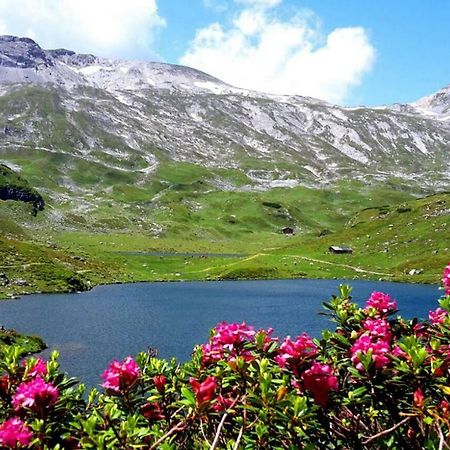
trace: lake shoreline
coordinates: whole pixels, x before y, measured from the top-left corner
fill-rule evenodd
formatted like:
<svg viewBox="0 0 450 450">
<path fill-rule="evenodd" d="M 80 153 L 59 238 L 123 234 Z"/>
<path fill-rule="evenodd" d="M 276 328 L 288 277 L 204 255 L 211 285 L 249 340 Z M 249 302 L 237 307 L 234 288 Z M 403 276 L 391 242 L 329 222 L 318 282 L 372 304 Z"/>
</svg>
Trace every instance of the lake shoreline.
<svg viewBox="0 0 450 450">
<path fill-rule="evenodd" d="M 227 278 L 222 278 L 206 279 L 202 278 L 196 279 L 167 279 L 131 280 L 119 280 L 103 283 L 99 283 L 91 284 L 89 289 L 74 291 L 61 289 L 59 290 L 40 290 L 23 292 L 7 295 L 0 291 L 0 302 L 7 300 L 20 300 L 21 297 L 42 294 L 78 294 L 90 291 L 98 287 L 104 286 L 144 284 L 147 283 L 194 283 L 223 282 L 228 281 L 232 282 L 239 281 L 255 281 L 300 280 L 336 280 L 342 278 L 334 277 L 306 277 L 265 278 L 237 278 L 233 279 Z M 422 285 L 439 285 L 439 280 L 435 283 L 422 280 L 414 281 L 410 279 L 393 276 L 389 279 L 382 278 L 374 276 L 365 278 L 361 277 L 348 278 L 348 281 L 389 282 Z"/>
</svg>

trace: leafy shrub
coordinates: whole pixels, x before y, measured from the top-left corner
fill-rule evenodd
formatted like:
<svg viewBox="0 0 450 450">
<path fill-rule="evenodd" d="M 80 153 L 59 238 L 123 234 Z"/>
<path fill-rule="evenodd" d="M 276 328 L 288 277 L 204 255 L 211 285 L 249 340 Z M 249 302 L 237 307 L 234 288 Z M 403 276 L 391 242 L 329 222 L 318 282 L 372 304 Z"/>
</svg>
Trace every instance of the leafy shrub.
<svg viewBox="0 0 450 450">
<path fill-rule="evenodd" d="M 0 445 L 7 448 L 60 449 L 235 449 L 239 448 L 294 449 L 448 449 L 450 441 L 450 263 L 443 273 L 444 293 L 436 310 L 430 312 L 428 320 L 406 320 L 396 315 L 396 302 L 385 293 L 374 292 L 363 309 L 351 302 L 350 288 L 341 285 L 340 293 L 325 304 L 326 313 L 336 325 L 335 331 L 323 331 L 321 339 L 313 339 L 306 334 L 280 341 L 271 337 L 272 330 L 256 330 L 249 325 L 220 323 L 212 331 L 209 341 L 195 349 L 191 360 L 185 364 L 154 358 L 150 352 L 112 362 L 103 374 L 103 393 L 93 389 L 85 397 L 83 386 L 59 373 L 56 354 L 47 362 L 34 358 L 21 362 L 18 348 L 9 348 L 1 363 L 3 374 L 0 379 Z"/>
</svg>

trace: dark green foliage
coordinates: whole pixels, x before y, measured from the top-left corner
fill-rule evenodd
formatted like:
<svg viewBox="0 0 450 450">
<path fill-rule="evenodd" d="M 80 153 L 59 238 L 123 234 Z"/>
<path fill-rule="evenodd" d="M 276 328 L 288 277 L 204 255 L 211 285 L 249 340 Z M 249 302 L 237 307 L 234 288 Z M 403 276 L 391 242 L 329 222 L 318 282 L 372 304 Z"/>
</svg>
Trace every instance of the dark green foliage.
<svg viewBox="0 0 450 450">
<path fill-rule="evenodd" d="M 34 209 L 34 214 L 44 209 L 45 203 L 41 195 L 33 188 L 29 186 L 28 182 L 18 175 L 8 167 L 0 163 L 0 200 L 13 200 L 31 203 Z"/>
</svg>

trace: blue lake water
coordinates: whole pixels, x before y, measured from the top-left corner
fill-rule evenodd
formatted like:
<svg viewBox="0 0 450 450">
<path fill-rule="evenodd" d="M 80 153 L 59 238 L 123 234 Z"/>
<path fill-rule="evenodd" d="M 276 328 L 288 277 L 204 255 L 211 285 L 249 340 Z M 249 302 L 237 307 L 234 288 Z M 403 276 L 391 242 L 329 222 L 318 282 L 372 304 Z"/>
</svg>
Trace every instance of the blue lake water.
<svg viewBox="0 0 450 450">
<path fill-rule="evenodd" d="M 277 337 L 295 336 L 305 331 L 319 337 L 321 329 L 334 327 L 327 318 L 319 315 L 322 310 L 322 302 L 329 300 L 332 294 L 337 293 L 339 284 L 351 284 L 354 301 L 362 304 L 374 290 L 388 293 L 397 300 L 401 314 L 405 317 L 427 317 L 429 310 L 437 308 L 437 300 L 442 293 L 437 286 L 379 282 L 332 280 L 301 280 L 203 282 L 177 283 L 146 283 L 102 286 L 81 294 L 42 294 L 26 296 L 18 300 L 0 301 L 0 324 L 26 333 L 41 335 L 50 348 L 60 350 L 60 361 L 62 369 L 92 385 L 100 383 L 100 374 L 113 358 L 121 359 L 128 355 L 144 351 L 150 347 L 158 349 L 160 357 L 175 357 L 182 361 L 188 359 L 193 347 L 206 341 L 210 328 L 221 321 L 244 321 L 257 327 L 273 327 Z"/>
</svg>

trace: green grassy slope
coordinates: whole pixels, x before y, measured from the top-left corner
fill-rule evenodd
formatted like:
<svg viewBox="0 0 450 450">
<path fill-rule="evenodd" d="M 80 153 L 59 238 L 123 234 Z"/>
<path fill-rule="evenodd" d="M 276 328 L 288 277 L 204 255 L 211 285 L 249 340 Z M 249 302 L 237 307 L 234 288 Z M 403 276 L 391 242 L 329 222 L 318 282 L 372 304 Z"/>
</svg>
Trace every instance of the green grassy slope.
<svg viewBox="0 0 450 450">
<path fill-rule="evenodd" d="M 121 179 L 113 178 L 114 183 L 109 190 L 99 190 L 94 208 L 73 210 L 72 206 L 77 204 L 77 195 L 72 195 L 66 203 L 49 200 L 46 210 L 34 217 L 32 207 L 22 202 L 0 201 L 0 279 L 0 295 L 4 296 L 41 291 L 49 292 L 82 290 L 99 283 L 135 281 L 315 277 L 380 278 L 432 282 L 438 281 L 438 274 L 448 258 L 448 193 L 415 200 L 408 190 L 400 189 L 393 179 L 391 184 L 364 185 L 359 182 L 342 182 L 325 190 L 302 187 L 273 189 L 268 191 L 221 191 L 213 186 L 214 177 L 218 176 L 192 164 L 183 164 L 178 171 L 170 165 L 160 167 L 150 184 L 134 188 Z M 138 252 L 219 253 L 237 253 L 242 257 L 153 255 Z M 331 244 L 347 244 L 354 248 L 354 255 L 328 255 L 327 250 Z M 284 236 L 280 230 L 285 226 L 293 226 L 297 236 Z M 239 173 L 222 171 L 220 177 L 239 178 Z M 412 269 L 421 273 L 408 275 Z"/>
<path fill-rule="evenodd" d="M 118 234 L 97 236 L 84 233 L 64 233 L 57 236 L 61 243 L 71 248 L 90 252 L 107 265 L 122 267 L 127 274 L 127 279 L 136 281 L 153 280 L 236 279 L 259 278 L 332 277 L 376 279 L 438 283 L 440 274 L 450 257 L 449 214 L 450 194 L 444 193 L 403 203 L 398 205 L 365 209 L 352 217 L 345 226 L 324 236 L 319 236 L 320 231 L 294 236 L 284 236 L 279 233 L 250 233 L 231 239 L 157 238 L 135 234 L 127 235 Z M 198 256 L 146 255 L 141 253 L 160 251 L 206 253 L 242 253 L 241 257 L 229 258 L 214 256 L 202 257 Z M 351 255 L 333 255 L 328 252 L 329 245 L 351 245 L 355 252 Z M 127 250 L 138 253 L 127 254 Z"/>
<path fill-rule="evenodd" d="M 291 256 L 302 255 L 326 261 L 331 264 L 323 264 L 315 272 L 319 277 L 321 268 L 325 271 L 324 275 L 336 269 L 345 270 L 338 265 L 349 265 L 378 273 L 373 274 L 353 271 L 353 275 L 360 277 L 393 279 L 420 282 L 439 282 L 439 275 L 450 258 L 450 193 L 442 193 L 397 205 L 365 209 L 354 216 L 343 229 L 323 237 L 303 236 L 293 239 L 289 246 L 277 251 Z M 353 255 L 332 255 L 327 252 L 329 245 L 350 245 L 353 250 Z"/>
</svg>

